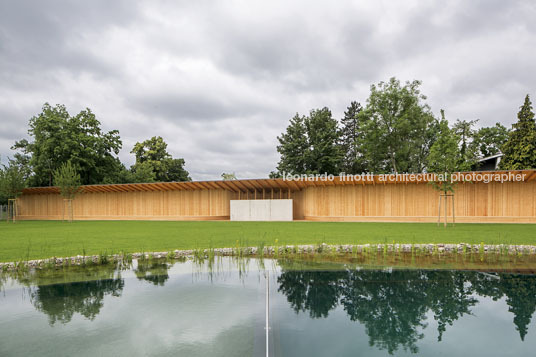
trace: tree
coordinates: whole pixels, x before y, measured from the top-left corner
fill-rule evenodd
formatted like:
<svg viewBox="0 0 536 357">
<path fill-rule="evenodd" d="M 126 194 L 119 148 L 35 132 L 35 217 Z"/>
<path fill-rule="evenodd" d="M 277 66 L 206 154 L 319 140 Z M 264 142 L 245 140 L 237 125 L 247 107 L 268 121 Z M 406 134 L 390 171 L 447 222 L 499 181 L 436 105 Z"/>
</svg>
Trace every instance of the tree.
<svg viewBox="0 0 536 357">
<path fill-rule="evenodd" d="M 236 180 L 237 178 L 234 172 L 232 173 L 225 173 L 225 172 L 221 174 L 222 179 L 225 180 Z"/>
<path fill-rule="evenodd" d="M 79 174 L 69 160 L 54 172 L 54 184 L 60 189 L 60 194 L 66 199 L 72 200 L 80 190 L 81 183 L 81 179 Z"/>
<path fill-rule="evenodd" d="M 10 160 L 8 166 L 4 165 L 0 168 L 0 202 L 7 202 L 8 199 L 14 199 L 18 198 L 26 186 L 27 182 L 27 173 L 24 167 L 18 166 L 14 161 Z"/>
<path fill-rule="evenodd" d="M 359 123 L 363 138 L 360 148 L 366 168 L 370 172 L 382 173 L 393 172 L 420 172 L 424 169 L 429 150 L 434 140 L 437 128 L 436 121 L 428 105 L 422 102 L 427 99 L 420 91 L 421 81 L 406 82 L 403 87 L 397 78 L 392 78 L 387 82 L 381 82 L 377 85 L 372 85 L 366 108 L 359 113 Z"/>
<path fill-rule="evenodd" d="M 15 155 L 15 159 L 19 162 L 27 162 L 33 172 L 30 184 L 36 186 L 52 186 L 54 172 L 65 162 L 70 161 L 76 168 L 80 175 L 83 184 L 92 184 L 101 183 L 119 168 L 120 162 L 114 155 L 118 154 L 122 144 L 117 130 L 103 132 L 100 127 L 101 123 L 96 118 L 89 108 L 72 117 L 69 114 L 65 106 L 59 104 L 54 107 L 45 102 L 40 114 L 30 119 L 28 132 L 33 141 L 23 139 L 15 143 L 11 149 L 22 151 Z"/>
<path fill-rule="evenodd" d="M 474 138 L 477 132 L 472 128 L 479 120 L 471 120 L 469 121 L 457 119 L 452 129 L 459 138 L 460 154 L 460 163 L 467 163 L 468 168 L 469 167 L 475 164 L 477 159 L 478 154 L 475 147 L 474 142 Z"/>
<path fill-rule="evenodd" d="M 167 162 L 168 166 L 167 171 L 167 181 L 191 181 L 188 171 L 184 169 L 185 160 L 181 158 L 177 159 L 172 159 Z"/>
<path fill-rule="evenodd" d="M 153 169 L 153 166 L 148 162 L 144 162 L 133 166 L 131 170 L 127 176 L 127 182 L 134 183 L 148 183 L 156 181 L 156 175 Z"/>
<path fill-rule="evenodd" d="M 278 173 L 273 173 L 272 178 L 283 173 L 294 174 L 337 174 L 341 166 L 343 156 L 339 144 L 340 135 L 337 122 L 332 116 L 331 111 L 327 108 L 321 108 L 323 109 L 311 110 L 308 117 L 301 116 L 297 113 L 291 120 L 286 132 L 277 137 L 280 144 L 277 149 L 281 156 L 277 167 Z"/>
<path fill-rule="evenodd" d="M 269 173 L 269 177 L 270 179 L 274 179 L 281 178 L 282 176 L 280 172 L 274 170 Z"/>
<path fill-rule="evenodd" d="M 341 120 L 341 134 L 340 143 L 342 152 L 344 156 L 342 167 L 346 174 L 358 174 L 364 171 L 363 168 L 362 155 L 359 149 L 360 143 L 359 114 L 362 109 L 361 104 L 356 101 L 353 101 L 344 113 L 344 116 Z"/>
<path fill-rule="evenodd" d="M 73 210 L 72 201 L 79 192 L 81 184 L 81 180 L 80 176 L 74 166 L 73 166 L 69 160 L 54 172 L 54 184 L 59 188 L 61 196 L 64 198 L 63 205 L 64 215 L 65 213 L 65 204 L 67 204 L 67 212 L 68 220 L 72 223 L 74 215 Z"/>
<path fill-rule="evenodd" d="M 485 127 L 481 128 L 474 134 L 474 138 L 472 144 L 470 144 L 474 147 L 470 149 L 481 157 L 487 157 L 495 155 L 501 153 L 503 145 L 507 142 L 509 134 L 509 130 L 505 127 L 499 123 L 496 123 L 495 126 L 489 127 Z"/>
<path fill-rule="evenodd" d="M 148 173 L 148 168 L 149 166 L 154 173 L 154 180 L 162 182 L 181 181 L 190 181 L 189 173 L 184 169 L 185 159 L 173 159 L 167 151 L 167 143 L 164 142 L 163 138 L 159 136 L 149 139 L 135 144 L 131 152 L 136 155 L 136 162 L 131 169 L 133 173 L 140 172 Z"/>
<path fill-rule="evenodd" d="M 309 150 L 307 152 L 306 160 L 308 168 L 308 173 L 319 174 L 325 174 L 323 173 L 338 175 L 342 163 L 343 155 L 338 144 L 340 135 L 337 120 L 333 118 L 330 110 L 326 107 L 311 111 L 309 116 L 305 121 L 305 125 L 307 132 Z"/>
<path fill-rule="evenodd" d="M 512 130 L 509 134 L 509 138 L 503 148 L 503 152 L 504 156 L 501 161 L 500 168 L 506 170 L 516 170 L 536 168 L 536 124 L 531 102 L 528 94 L 527 94 L 518 114 L 518 121 L 512 125 Z"/>
<path fill-rule="evenodd" d="M 443 109 L 441 112 L 441 119 L 439 123 L 439 131 L 437 139 L 430 149 L 430 152 L 427 158 L 427 166 L 428 172 L 437 174 L 439 179 L 430 183 L 437 189 L 445 194 L 455 191 L 455 183 L 451 183 L 451 175 L 455 172 L 468 167 L 466 163 L 460 160 L 461 154 L 458 144 L 459 138 L 454 131 L 449 128 L 448 122 L 445 118 Z"/>
<path fill-rule="evenodd" d="M 286 132 L 277 137 L 280 144 L 277 146 L 277 150 L 281 156 L 277 167 L 278 173 L 299 174 L 305 173 L 308 169 L 307 164 L 307 154 L 309 147 L 305 123 L 305 118 L 297 113 L 290 121 L 290 125 L 286 128 Z"/>
</svg>

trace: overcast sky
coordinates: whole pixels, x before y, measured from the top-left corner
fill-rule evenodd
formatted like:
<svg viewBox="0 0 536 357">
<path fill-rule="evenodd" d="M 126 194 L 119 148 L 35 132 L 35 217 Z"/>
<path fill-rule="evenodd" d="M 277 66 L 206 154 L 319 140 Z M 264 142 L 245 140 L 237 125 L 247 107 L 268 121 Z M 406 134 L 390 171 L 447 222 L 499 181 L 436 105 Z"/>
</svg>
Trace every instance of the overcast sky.
<svg viewBox="0 0 536 357">
<path fill-rule="evenodd" d="M 526 94 L 536 95 L 536 1 L 336 1 L 137 1 L 46 1 L 0 0 L 0 155 L 5 160 L 14 141 L 26 137 L 28 119 L 40 112 L 44 102 L 65 104 L 72 115 L 87 107 L 93 110 L 105 130 L 118 129 L 124 144 L 119 158 L 129 167 L 133 162 L 132 145 L 158 134 L 164 138 L 172 155 L 186 159 L 186 168 L 194 179 L 218 179 L 222 172 L 235 172 L 239 178 L 265 178 L 278 162 L 277 139 L 295 113 L 306 114 L 310 109 L 328 106 L 338 119 L 352 100 L 366 102 L 371 84 L 396 76 L 403 81 L 417 79 L 423 80 L 422 90 L 435 114 L 444 107 L 448 119 L 480 119 L 479 125 L 512 124 Z"/>
</svg>

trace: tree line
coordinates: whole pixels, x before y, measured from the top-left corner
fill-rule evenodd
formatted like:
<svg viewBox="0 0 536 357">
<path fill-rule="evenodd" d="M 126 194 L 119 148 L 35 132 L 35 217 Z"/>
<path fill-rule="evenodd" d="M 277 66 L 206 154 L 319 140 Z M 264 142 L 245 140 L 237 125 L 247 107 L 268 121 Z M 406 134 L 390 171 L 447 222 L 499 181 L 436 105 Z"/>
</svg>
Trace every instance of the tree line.
<svg viewBox="0 0 536 357">
<path fill-rule="evenodd" d="M 313 109 L 306 115 L 295 114 L 285 131 L 278 137 L 280 160 L 275 171 L 269 176 L 280 177 L 283 173 L 294 174 L 358 174 L 369 171 L 377 174 L 394 173 L 450 172 L 478 169 L 478 159 L 503 152 L 504 156 L 500 164 L 500 169 L 525 169 L 536 168 L 536 123 L 528 94 L 518 114 L 518 121 L 509 129 L 498 123 L 492 126 L 475 129 L 478 120 L 457 120 L 451 126 L 445 117 L 445 113 L 442 109 L 439 117 L 435 117 L 420 90 L 421 82 L 417 80 L 403 84 L 394 77 L 387 82 L 372 85 L 365 106 L 356 101 L 351 102 L 340 121 L 334 118 L 329 108 Z"/>
</svg>

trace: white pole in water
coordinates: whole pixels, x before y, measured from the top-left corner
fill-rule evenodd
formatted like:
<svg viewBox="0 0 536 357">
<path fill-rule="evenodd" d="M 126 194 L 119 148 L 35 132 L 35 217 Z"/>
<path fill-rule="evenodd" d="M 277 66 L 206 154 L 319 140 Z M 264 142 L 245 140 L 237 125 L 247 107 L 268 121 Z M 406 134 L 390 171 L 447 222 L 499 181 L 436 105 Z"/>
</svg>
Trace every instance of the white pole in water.
<svg viewBox="0 0 536 357">
<path fill-rule="evenodd" d="M 269 275 L 268 271 L 265 271 L 266 285 L 266 307 L 265 311 L 266 315 L 266 324 L 265 328 L 266 332 L 265 331 L 266 341 L 266 357 L 269 357 L 269 306 Z"/>
</svg>

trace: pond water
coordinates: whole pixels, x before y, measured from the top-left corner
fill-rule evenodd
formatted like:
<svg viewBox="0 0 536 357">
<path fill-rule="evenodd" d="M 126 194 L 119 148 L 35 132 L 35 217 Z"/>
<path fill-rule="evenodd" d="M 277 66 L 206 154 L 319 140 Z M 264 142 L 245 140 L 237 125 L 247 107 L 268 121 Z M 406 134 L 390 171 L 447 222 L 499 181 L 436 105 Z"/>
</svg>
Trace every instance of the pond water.
<svg viewBox="0 0 536 357">
<path fill-rule="evenodd" d="M 2 274 L 0 298 L 0 356 L 150 356 L 168 355 L 191 356 L 266 356 L 267 348 L 269 356 L 449 356 L 458 355 L 487 356 L 530 356 L 536 349 L 536 324 L 533 317 L 536 307 L 536 275 L 524 263 L 512 269 L 481 266 L 476 270 L 434 269 L 417 264 L 408 269 L 396 264 L 381 266 L 358 263 L 284 259 L 272 260 L 217 258 L 213 261 L 134 261 L 126 266 L 91 266 Z"/>
</svg>

